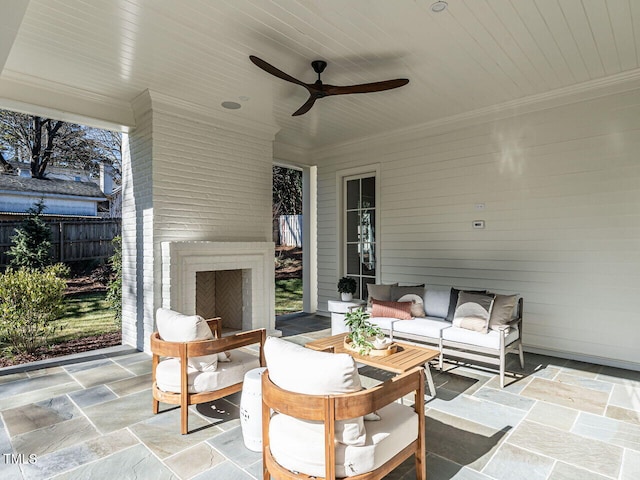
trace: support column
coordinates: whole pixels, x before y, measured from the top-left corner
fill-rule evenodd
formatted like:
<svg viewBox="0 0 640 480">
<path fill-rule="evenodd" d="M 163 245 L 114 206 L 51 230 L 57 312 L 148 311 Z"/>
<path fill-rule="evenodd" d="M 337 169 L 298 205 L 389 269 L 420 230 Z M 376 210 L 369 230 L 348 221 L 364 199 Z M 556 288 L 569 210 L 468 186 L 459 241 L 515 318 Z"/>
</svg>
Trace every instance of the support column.
<svg viewBox="0 0 640 480">
<path fill-rule="evenodd" d="M 317 166 L 311 166 L 309 167 L 303 167 L 303 213 L 304 217 L 303 228 L 303 311 L 309 313 L 316 313 L 318 304 L 317 264 Z"/>
<path fill-rule="evenodd" d="M 154 298 L 152 285 L 154 280 L 153 233 L 153 188 L 152 163 L 153 155 L 151 98 L 147 95 L 140 95 L 133 104 L 137 127 L 127 135 L 123 135 L 122 158 L 123 171 L 122 176 L 123 191 L 122 216 L 122 252 L 123 274 L 122 325 L 123 344 L 128 344 L 145 351 L 149 351 L 149 336 L 153 330 L 153 320 Z"/>
</svg>

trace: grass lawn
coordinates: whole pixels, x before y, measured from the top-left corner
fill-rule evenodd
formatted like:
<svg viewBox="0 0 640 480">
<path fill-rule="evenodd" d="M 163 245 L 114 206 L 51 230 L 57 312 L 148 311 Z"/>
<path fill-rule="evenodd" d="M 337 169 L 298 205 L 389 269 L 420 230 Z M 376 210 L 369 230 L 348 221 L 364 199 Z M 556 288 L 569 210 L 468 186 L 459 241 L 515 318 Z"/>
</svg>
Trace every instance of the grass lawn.
<svg viewBox="0 0 640 480">
<path fill-rule="evenodd" d="M 113 312 L 109 308 L 106 298 L 106 292 L 92 292 L 72 295 L 65 298 L 66 312 L 60 322 L 62 329 L 58 330 L 51 339 L 51 343 L 59 343 L 79 338 L 107 333 L 116 332 L 120 330 L 120 325 L 115 323 Z"/>
<path fill-rule="evenodd" d="M 275 297 L 275 311 L 276 315 L 291 313 L 302 311 L 302 299 L 303 295 L 302 290 L 302 279 L 294 278 L 296 279 L 288 279 L 276 280 Z"/>
</svg>

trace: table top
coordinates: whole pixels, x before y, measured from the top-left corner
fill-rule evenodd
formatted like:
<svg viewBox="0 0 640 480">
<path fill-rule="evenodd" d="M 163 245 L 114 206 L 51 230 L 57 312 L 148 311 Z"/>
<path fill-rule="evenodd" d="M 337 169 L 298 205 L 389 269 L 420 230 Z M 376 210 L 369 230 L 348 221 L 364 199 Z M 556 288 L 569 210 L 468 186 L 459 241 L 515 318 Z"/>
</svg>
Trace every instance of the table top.
<svg viewBox="0 0 640 480">
<path fill-rule="evenodd" d="M 394 341 L 398 346 L 398 351 L 388 356 L 375 356 L 361 355 L 344 347 L 344 339 L 347 333 L 344 333 L 323 338 L 305 344 L 305 347 L 315 350 L 322 351 L 328 351 L 334 353 L 349 353 L 357 362 L 395 373 L 403 373 L 417 366 L 420 366 L 439 356 L 439 352 L 436 350 L 407 343 Z"/>
</svg>

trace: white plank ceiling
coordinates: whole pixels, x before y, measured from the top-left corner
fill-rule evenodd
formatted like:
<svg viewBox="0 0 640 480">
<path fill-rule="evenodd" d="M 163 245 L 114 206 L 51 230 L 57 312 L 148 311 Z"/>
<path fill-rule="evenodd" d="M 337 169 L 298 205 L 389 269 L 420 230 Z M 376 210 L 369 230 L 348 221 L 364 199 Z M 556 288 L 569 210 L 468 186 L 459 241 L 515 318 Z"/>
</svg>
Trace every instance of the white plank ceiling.
<svg viewBox="0 0 640 480">
<path fill-rule="evenodd" d="M 221 112 L 221 101 L 237 101 L 243 108 L 227 114 L 279 125 L 278 140 L 300 146 L 320 146 L 428 122 L 613 76 L 638 69 L 640 52 L 640 0 L 449 0 L 448 10 L 436 15 L 430 9 L 430 0 L 31 0 L 10 49 L 6 40 L 0 52 L 9 50 L 0 77 L 69 94 L 123 104 L 148 89 Z M 411 84 L 393 91 L 320 99 L 309 113 L 300 117 L 289 116 L 308 98 L 304 89 L 271 76 L 250 63 L 248 55 L 256 55 L 309 84 L 316 79 L 309 63 L 316 58 L 329 62 L 322 80 L 337 86 L 406 77 Z M 0 17 L 10 15 L 13 2 L 4 0 L 0 7 Z"/>
</svg>

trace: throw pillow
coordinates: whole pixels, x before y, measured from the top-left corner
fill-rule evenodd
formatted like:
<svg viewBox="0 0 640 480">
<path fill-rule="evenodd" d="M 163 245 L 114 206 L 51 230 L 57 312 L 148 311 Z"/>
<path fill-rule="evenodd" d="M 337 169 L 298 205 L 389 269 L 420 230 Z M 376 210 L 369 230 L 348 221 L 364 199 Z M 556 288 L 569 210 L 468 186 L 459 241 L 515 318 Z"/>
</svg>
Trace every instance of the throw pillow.
<svg viewBox="0 0 640 480">
<path fill-rule="evenodd" d="M 392 287 L 399 285 L 395 283 L 393 284 L 367 284 L 368 294 L 368 300 L 367 307 L 372 307 L 372 301 L 373 299 L 385 301 L 391 301 L 391 291 Z"/>
<path fill-rule="evenodd" d="M 508 324 L 513 318 L 513 313 L 518 300 L 517 299 L 517 295 L 504 295 L 496 294 L 494 303 L 489 323 L 489 327 L 494 330 L 498 330 L 500 326 Z"/>
<path fill-rule="evenodd" d="M 424 306 L 423 299 L 420 295 L 412 294 L 406 294 L 398 299 L 399 302 L 411 302 L 411 313 L 412 317 L 420 317 L 418 318 L 426 317 Z"/>
<path fill-rule="evenodd" d="M 446 319 L 447 321 L 452 322 L 457 305 L 458 299 L 460 292 L 473 293 L 481 294 L 485 294 L 488 292 L 485 290 L 462 290 L 451 288 L 449 305 L 447 314 Z"/>
<path fill-rule="evenodd" d="M 417 295 L 423 298 L 425 289 L 424 285 L 408 286 L 393 286 L 391 290 L 391 296 L 390 301 L 399 301 L 399 299 L 405 295 L 412 294 Z"/>
<path fill-rule="evenodd" d="M 451 288 L 443 289 L 427 288 L 424 295 L 424 304 L 425 312 L 428 317 L 433 317 L 445 319 L 448 313 L 451 292 Z"/>
<path fill-rule="evenodd" d="M 411 312 L 412 302 L 401 302 L 381 301 L 374 299 L 372 301 L 372 317 L 379 317 L 396 318 L 402 320 L 410 320 L 412 318 Z"/>
<path fill-rule="evenodd" d="M 487 334 L 488 330 L 489 321 L 495 297 L 493 294 L 484 294 L 460 292 L 458 298 L 453 320 L 453 326 L 467 329 Z"/>
<path fill-rule="evenodd" d="M 297 344 L 276 337 L 268 337 L 264 346 L 264 353 L 271 381 L 281 388 L 293 392 L 311 395 L 345 394 L 360 391 L 362 387 L 356 363 L 348 353 L 336 354 L 311 350 Z M 336 440 L 347 445 L 364 446 L 366 439 L 366 434 L 363 417 L 358 417 L 352 419 L 336 422 Z"/>
<path fill-rule="evenodd" d="M 215 338 L 204 318 L 198 315 L 185 315 L 169 309 L 161 308 L 156 311 L 156 325 L 160 336 L 164 341 L 173 342 L 188 342 L 200 340 L 210 340 Z M 218 360 L 218 354 L 212 354 L 198 357 L 190 357 L 187 365 L 200 371 L 216 371 Z"/>
</svg>

